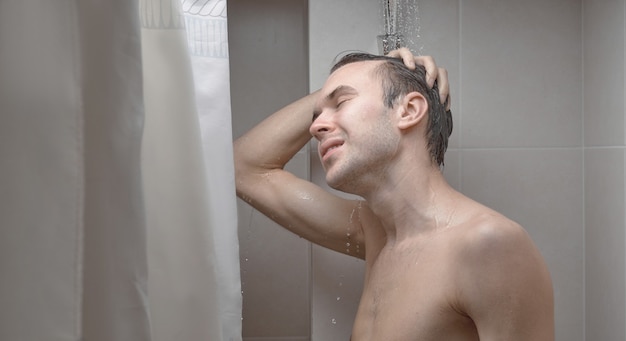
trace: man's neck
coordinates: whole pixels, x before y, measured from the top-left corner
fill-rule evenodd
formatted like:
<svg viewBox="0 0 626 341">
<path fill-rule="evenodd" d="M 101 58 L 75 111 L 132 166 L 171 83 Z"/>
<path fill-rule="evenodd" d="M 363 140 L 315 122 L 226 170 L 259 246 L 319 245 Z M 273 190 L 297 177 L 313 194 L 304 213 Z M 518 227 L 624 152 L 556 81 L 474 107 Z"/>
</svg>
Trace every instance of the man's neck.
<svg viewBox="0 0 626 341">
<path fill-rule="evenodd" d="M 460 195 L 447 182 L 437 167 L 429 167 L 418 171 L 414 170 L 398 174 L 388 174 L 386 182 L 364 196 L 370 207 L 382 222 L 387 234 L 388 243 L 396 243 L 411 238 L 417 238 L 449 225 L 454 214 L 455 201 Z"/>
</svg>

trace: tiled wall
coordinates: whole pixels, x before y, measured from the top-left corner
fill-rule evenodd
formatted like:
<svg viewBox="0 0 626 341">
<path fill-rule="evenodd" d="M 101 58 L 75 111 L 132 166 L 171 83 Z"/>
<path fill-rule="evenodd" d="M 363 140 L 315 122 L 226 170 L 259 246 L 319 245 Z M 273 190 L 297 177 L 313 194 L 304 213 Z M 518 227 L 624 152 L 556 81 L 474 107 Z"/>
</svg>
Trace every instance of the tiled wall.
<svg viewBox="0 0 626 341">
<path fill-rule="evenodd" d="M 308 93 L 307 18 L 307 0 L 228 0 L 228 20 L 233 122 L 233 137 L 238 137 L 277 109 Z M 311 248 L 310 243 L 283 229 L 239 199 L 238 204 L 238 217 L 243 298 L 243 340 L 248 341 L 310 341 L 310 278 Z M 288 163 L 287 169 L 304 179 L 309 177 L 308 155 L 303 151 Z"/>
<path fill-rule="evenodd" d="M 625 249 L 626 161 L 626 115 L 624 103 L 625 0 L 607 1 L 577 0 L 418 0 L 420 36 L 412 48 L 431 55 L 449 71 L 455 127 L 446 158 L 445 175 L 454 187 L 521 223 L 529 231 L 548 263 L 555 286 L 557 340 L 620 341 L 626 339 L 626 253 Z M 308 0 L 275 0 L 233 0 L 228 2 L 231 64 L 241 66 L 232 82 L 242 96 L 233 95 L 234 136 L 239 136 L 267 114 L 306 92 L 307 69 L 311 89 L 320 88 L 335 56 L 346 50 L 377 51 L 376 35 L 380 34 L 380 0 Z M 363 262 L 313 246 L 279 228 L 240 202 L 240 229 L 244 307 L 244 340 L 288 340 L 347 340 L 361 289 Z M 303 150 L 288 167 L 301 176 L 323 185 L 323 174 L 314 154 Z M 244 42 L 233 39 L 243 34 L 251 35 Z M 308 11 L 309 22 L 301 21 Z M 271 80 L 272 87 L 262 86 Z"/>
<path fill-rule="evenodd" d="M 626 132 L 625 79 L 626 1 L 590 1 L 584 1 L 583 39 L 584 43 L 584 114 L 585 248 L 585 274 L 586 340 L 626 340 L 626 240 L 625 223 Z"/>
</svg>

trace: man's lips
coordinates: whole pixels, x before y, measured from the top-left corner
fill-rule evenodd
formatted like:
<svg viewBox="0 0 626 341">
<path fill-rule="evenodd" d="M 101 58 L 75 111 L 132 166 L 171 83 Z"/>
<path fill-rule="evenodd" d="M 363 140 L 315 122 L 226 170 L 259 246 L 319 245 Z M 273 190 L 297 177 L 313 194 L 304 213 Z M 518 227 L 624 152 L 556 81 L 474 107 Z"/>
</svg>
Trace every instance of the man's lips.
<svg viewBox="0 0 626 341">
<path fill-rule="evenodd" d="M 322 160 L 324 160 L 327 156 L 331 154 L 332 151 L 339 147 L 343 145 L 343 140 L 339 139 L 328 139 L 326 140 L 320 144 L 319 149 L 320 155 Z"/>
</svg>

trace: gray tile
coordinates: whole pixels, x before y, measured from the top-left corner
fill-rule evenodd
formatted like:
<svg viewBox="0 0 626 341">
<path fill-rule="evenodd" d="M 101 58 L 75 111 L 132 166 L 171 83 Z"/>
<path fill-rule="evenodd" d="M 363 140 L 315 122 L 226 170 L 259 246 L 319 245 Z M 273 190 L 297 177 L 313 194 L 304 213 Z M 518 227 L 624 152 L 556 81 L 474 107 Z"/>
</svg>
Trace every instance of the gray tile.
<svg viewBox="0 0 626 341">
<path fill-rule="evenodd" d="M 308 92 L 308 55 L 305 37 L 306 27 L 306 1 L 280 0 L 259 2 L 254 0 L 228 1 L 229 21 L 229 38 L 233 132 L 235 138 L 241 135 L 274 111 Z M 241 270 L 243 297 L 243 337 L 265 337 L 267 341 L 310 336 L 310 243 L 283 229 L 258 212 L 239 200 L 238 211 Z M 304 149 L 287 164 L 286 169 L 303 178 L 308 178 L 308 156 Z"/>
<path fill-rule="evenodd" d="M 364 275 L 365 263 L 361 260 L 320 247 L 314 245 L 313 250 L 312 275 L 313 279 L 312 288 L 312 340 L 349 340 L 361 293 Z"/>
<path fill-rule="evenodd" d="M 380 2 L 376 1 L 348 0 L 339 1 L 331 0 L 309 1 L 309 40 L 310 52 L 310 86 L 312 91 L 323 86 L 334 60 L 342 52 L 355 50 L 373 53 L 378 53 L 377 40 L 377 35 L 381 34 L 382 20 L 380 9 Z"/>
<path fill-rule="evenodd" d="M 467 0 L 461 2 L 461 111 L 462 121 L 461 142 L 463 147 L 565 147 L 581 145 L 581 123 L 582 111 L 581 90 L 582 86 L 581 67 L 581 12 L 580 3 L 566 0 L 550 1 L 537 0 L 527 1 L 516 1 Z"/>
<path fill-rule="evenodd" d="M 586 334 L 587 340 L 626 340 L 626 331 L 623 324 L 626 319 L 626 225 L 624 213 L 625 201 L 625 148 L 609 149 L 588 149 L 585 154 L 585 232 L 586 306 L 587 320 Z"/>
<path fill-rule="evenodd" d="M 310 255 L 310 243 L 285 230 L 238 199 L 239 211 L 239 232 L 241 271 L 243 298 L 243 337 L 277 337 L 295 335 L 308 335 L 310 331 L 310 277 L 309 273 Z"/>
<path fill-rule="evenodd" d="M 582 340 L 584 318 L 583 307 L 583 228 L 582 149 L 530 149 L 528 150 L 475 150 L 462 152 L 462 187 L 465 194 L 498 211 L 521 224 L 529 233 L 546 260 L 552 276 L 555 289 L 555 322 L 558 339 L 569 340 Z"/>
<path fill-rule="evenodd" d="M 585 145 L 590 146 L 624 146 L 626 137 L 625 131 L 624 80 L 625 65 L 624 58 L 625 33 L 624 28 L 625 22 L 624 1 L 584 1 L 584 106 L 585 114 L 584 121 Z"/>
<path fill-rule="evenodd" d="M 460 60 L 459 45 L 460 37 L 459 0 L 419 0 L 418 5 L 418 13 L 419 35 L 413 50 L 423 55 L 430 55 L 434 58 L 438 66 L 447 69 L 451 93 L 453 122 L 454 126 L 452 135 L 449 142 L 449 148 L 458 148 L 462 121 L 460 115 L 460 109 L 459 100 L 461 91 L 460 82 Z"/>
<path fill-rule="evenodd" d="M 452 149 L 454 150 L 448 150 L 445 155 L 443 172 L 444 176 L 450 185 L 457 190 L 461 191 L 461 168 L 460 159 L 461 151 Z"/>
</svg>

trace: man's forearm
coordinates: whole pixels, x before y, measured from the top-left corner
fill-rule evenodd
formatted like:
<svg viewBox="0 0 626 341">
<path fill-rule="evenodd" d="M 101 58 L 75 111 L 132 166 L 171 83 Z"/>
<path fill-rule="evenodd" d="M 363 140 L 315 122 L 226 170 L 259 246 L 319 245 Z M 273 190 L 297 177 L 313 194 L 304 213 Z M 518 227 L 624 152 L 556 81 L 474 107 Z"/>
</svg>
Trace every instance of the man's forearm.
<svg viewBox="0 0 626 341">
<path fill-rule="evenodd" d="M 264 120 L 244 135 L 236 140 L 234 144 L 234 156 L 238 182 L 248 173 L 259 173 L 282 168 L 311 138 L 309 131 L 312 119 L 313 109 L 318 92 L 315 92 L 281 109 Z"/>
</svg>

